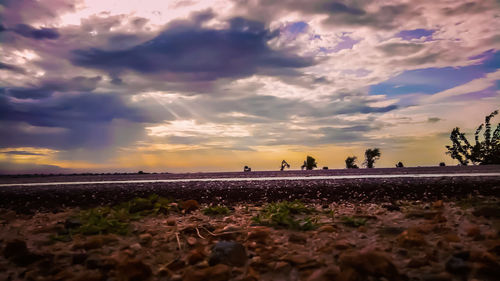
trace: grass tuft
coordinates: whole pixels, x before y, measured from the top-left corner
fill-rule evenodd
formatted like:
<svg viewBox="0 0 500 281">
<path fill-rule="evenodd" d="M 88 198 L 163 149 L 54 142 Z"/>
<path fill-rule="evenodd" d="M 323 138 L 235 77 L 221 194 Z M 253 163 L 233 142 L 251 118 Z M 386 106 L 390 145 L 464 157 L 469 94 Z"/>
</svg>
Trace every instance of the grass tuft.
<svg viewBox="0 0 500 281">
<path fill-rule="evenodd" d="M 367 219 L 363 218 L 359 218 L 351 216 L 345 216 L 341 218 L 343 224 L 349 226 L 353 227 L 357 227 L 365 225 L 367 221 Z"/>
<path fill-rule="evenodd" d="M 286 228 L 296 230 L 311 230 L 317 228 L 317 224 L 316 219 L 303 215 L 310 214 L 315 210 L 306 207 L 303 203 L 298 200 L 292 202 L 288 201 L 277 202 L 268 204 L 260 211 L 258 215 L 252 218 L 253 221 L 258 224 L 279 228 Z"/>
<path fill-rule="evenodd" d="M 218 205 L 216 206 L 211 206 L 206 208 L 202 210 L 202 213 L 209 216 L 222 215 L 226 215 L 230 214 L 230 210 L 225 206 Z"/>
</svg>

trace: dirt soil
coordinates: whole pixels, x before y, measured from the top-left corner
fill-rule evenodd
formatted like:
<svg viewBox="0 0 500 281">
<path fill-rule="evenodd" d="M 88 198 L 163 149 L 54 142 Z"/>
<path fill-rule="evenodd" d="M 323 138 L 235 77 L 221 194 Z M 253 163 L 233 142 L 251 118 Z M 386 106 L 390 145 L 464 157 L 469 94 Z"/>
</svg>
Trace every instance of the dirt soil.
<svg viewBox="0 0 500 281">
<path fill-rule="evenodd" d="M 176 206 L 184 204 L 181 210 L 144 216 L 132 222 L 128 234 L 73 235 L 62 239 L 53 239 L 76 223 L 70 219 L 80 212 L 80 208 L 68 208 L 53 212 L 36 212 L 32 215 L 20 214 L 3 208 L 0 213 L 0 280 L 224 280 L 498 280 L 500 273 L 500 203 L 497 197 L 470 196 L 459 200 L 426 202 L 410 200 L 373 203 L 315 203 L 305 204 L 310 211 L 306 216 L 314 221 L 314 229 L 302 231 L 278 226 L 263 226 L 252 220 L 266 208 L 267 204 L 231 204 L 226 215 L 206 215 L 202 212 L 207 206 L 193 201 L 170 204 Z"/>
</svg>

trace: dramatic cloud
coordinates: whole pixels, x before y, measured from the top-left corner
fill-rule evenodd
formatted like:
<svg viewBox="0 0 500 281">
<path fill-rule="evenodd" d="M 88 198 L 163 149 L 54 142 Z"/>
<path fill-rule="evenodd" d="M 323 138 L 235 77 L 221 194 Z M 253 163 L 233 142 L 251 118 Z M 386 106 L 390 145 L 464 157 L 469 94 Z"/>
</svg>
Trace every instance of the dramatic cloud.
<svg viewBox="0 0 500 281">
<path fill-rule="evenodd" d="M 163 73 L 166 80 L 211 80 L 229 77 L 235 78 L 249 76 L 261 72 L 266 69 L 285 68 L 299 68 L 313 65 L 312 59 L 299 57 L 282 51 L 272 50 L 266 43 L 278 35 L 265 28 L 262 23 L 246 20 L 242 18 L 234 18 L 229 21 L 229 28 L 220 30 L 202 28 L 198 26 L 174 25 L 164 31 L 158 36 L 147 42 L 126 50 L 108 51 L 99 49 L 83 50 L 75 50 L 72 61 L 77 65 L 102 69 L 114 73 L 120 73 L 127 69 L 142 73 Z"/>
<path fill-rule="evenodd" d="M 361 155 L 366 147 L 382 147 L 381 165 L 391 166 L 401 160 L 407 165 L 433 165 L 443 161 L 454 164 L 444 153 L 450 130 L 457 126 L 471 134 L 487 113 L 499 108 L 500 100 L 500 16 L 500 5 L 496 0 L 418 1 L 282 0 L 128 1 L 70 0 L 7 0 L 0 3 L 0 170 L 19 171 L 115 170 L 121 168 L 131 171 L 147 169 L 158 171 L 237 170 L 246 164 L 258 169 L 274 169 L 282 159 L 300 164 L 307 153 L 328 157 L 329 167 L 342 167 L 346 155 Z"/>
</svg>

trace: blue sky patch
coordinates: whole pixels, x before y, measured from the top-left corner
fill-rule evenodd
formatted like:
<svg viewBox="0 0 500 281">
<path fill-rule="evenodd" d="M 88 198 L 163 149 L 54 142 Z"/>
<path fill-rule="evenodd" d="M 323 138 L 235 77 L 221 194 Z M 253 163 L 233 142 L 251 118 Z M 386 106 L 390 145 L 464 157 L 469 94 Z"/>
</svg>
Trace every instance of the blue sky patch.
<svg viewBox="0 0 500 281">
<path fill-rule="evenodd" d="M 396 36 L 397 37 L 401 38 L 408 41 L 414 39 L 418 39 L 422 37 L 427 37 L 432 36 L 432 35 L 435 31 L 436 30 L 419 29 L 416 29 L 412 30 L 404 30 L 398 33 Z"/>
<path fill-rule="evenodd" d="M 500 51 L 485 57 L 484 61 L 480 64 L 456 68 L 452 67 L 419 69 L 416 70 L 406 71 L 401 74 L 381 83 L 370 86 L 370 94 L 375 95 L 385 94 L 391 96 L 418 93 L 425 94 L 434 94 L 469 82 L 475 79 L 483 77 L 488 73 L 496 71 L 500 66 Z"/>
</svg>

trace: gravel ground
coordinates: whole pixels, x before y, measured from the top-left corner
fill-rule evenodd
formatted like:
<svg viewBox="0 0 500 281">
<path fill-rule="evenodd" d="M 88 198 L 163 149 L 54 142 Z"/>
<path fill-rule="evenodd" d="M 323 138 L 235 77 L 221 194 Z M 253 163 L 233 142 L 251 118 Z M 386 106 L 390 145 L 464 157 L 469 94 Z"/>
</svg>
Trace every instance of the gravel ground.
<svg viewBox="0 0 500 281">
<path fill-rule="evenodd" d="M 340 202 L 344 201 L 359 202 L 390 202 L 396 200 L 414 200 L 429 201 L 445 198 L 461 198 L 471 195 L 483 195 L 500 197 L 500 177 L 444 177 L 442 178 L 411 178 L 367 179 L 318 180 L 279 181 L 205 182 L 127 184 L 54 186 L 0 187 L 0 208 L 14 209 L 19 212 L 30 213 L 37 211 L 51 211 L 66 207 L 89 207 L 106 204 L 113 204 L 128 200 L 138 196 L 146 196 L 150 194 L 156 194 L 178 200 L 194 199 L 202 203 L 231 203 L 270 202 L 280 200 L 288 200 L 299 199 L 310 202 Z"/>
</svg>

